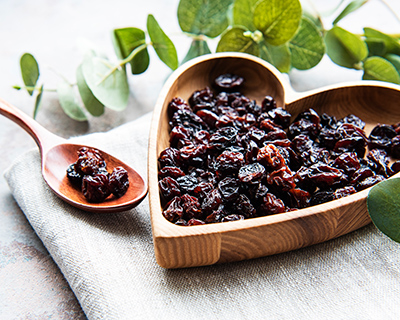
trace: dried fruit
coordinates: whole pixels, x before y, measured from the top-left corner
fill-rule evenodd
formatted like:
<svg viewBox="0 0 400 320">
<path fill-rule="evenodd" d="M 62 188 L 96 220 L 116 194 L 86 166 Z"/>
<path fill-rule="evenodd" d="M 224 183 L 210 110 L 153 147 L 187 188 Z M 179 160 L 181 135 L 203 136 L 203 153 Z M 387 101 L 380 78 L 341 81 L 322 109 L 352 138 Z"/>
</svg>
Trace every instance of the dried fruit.
<svg viewBox="0 0 400 320">
<path fill-rule="evenodd" d="M 389 156 L 400 158 L 400 125 L 378 124 L 367 138 L 364 131 L 365 123 L 354 114 L 338 119 L 325 113 L 320 115 L 311 108 L 299 113 L 290 124 L 291 114 L 277 105 L 273 96 L 265 95 L 260 104 L 238 92 L 244 80 L 241 76 L 225 73 L 215 79 L 213 86 L 215 92 L 209 87 L 195 91 L 189 98 L 189 103 L 178 97 L 171 100 L 167 110 L 171 120 L 170 146 L 161 152 L 159 158 L 159 183 L 163 206 L 163 214 L 167 220 L 181 226 L 188 226 L 239 220 L 274 214 L 281 214 L 338 199 L 369 187 L 400 171 L 400 160 L 389 165 Z M 69 171 L 72 180 L 75 174 L 72 166 Z"/>
<path fill-rule="evenodd" d="M 106 163 L 99 150 L 93 148 L 83 147 L 78 150 L 78 157 L 77 161 L 69 166 L 66 171 L 69 181 L 81 189 L 84 196 L 91 202 L 103 202 L 111 193 L 116 197 L 120 197 L 125 194 L 129 187 L 129 179 L 128 172 L 122 167 L 115 167 L 110 175 L 106 168 Z"/>
</svg>

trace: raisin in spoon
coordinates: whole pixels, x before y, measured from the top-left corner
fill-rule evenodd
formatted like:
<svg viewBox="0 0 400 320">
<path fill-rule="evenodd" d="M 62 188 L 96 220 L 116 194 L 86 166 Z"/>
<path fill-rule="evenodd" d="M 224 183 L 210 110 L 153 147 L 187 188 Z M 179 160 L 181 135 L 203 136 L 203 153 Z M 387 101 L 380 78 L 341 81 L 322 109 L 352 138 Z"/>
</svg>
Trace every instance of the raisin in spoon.
<svg viewBox="0 0 400 320">
<path fill-rule="evenodd" d="M 111 197 L 100 203 L 89 202 L 83 195 L 68 179 L 66 175 L 66 170 L 76 159 L 77 151 L 85 146 L 71 143 L 47 130 L 27 115 L 8 103 L 0 99 L 0 113 L 20 126 L 31 135 L 39 147 L 41 155 L 42 169 L 42 174 L 45 181 L 58 197 L 70 204 L 82 210 L 93 212 L 117 212 L 127 210 L 134 207 L 140 203 L 147 194 L 147 184 L 136 171 L 118 159 L 103 151 L 100 151 L 110 170 L 114 168 L 121 167 L 125 168 L 128 173 L 130 185 L 125 194 L 120 197 Z"/>
</svg>

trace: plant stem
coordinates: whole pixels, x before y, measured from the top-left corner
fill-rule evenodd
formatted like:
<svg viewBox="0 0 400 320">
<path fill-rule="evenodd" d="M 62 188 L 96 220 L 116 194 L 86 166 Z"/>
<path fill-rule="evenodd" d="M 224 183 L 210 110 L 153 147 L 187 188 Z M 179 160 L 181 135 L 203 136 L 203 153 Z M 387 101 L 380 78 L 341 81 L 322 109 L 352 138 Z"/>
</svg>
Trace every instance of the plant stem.
<svg viewBox="0 0 400 320">
<path fill-rule="evenodd" d="M 14 89 L 20 90 L 23 89 L 29 90 L 33 90 L 41 92 L 55 92 L 58 90 L 54 89 L 42 89 L 42 87 L 30 86 L 26 86 L 20 87 L 18 86 L 14 86 Z"/>
<path fill-rule="evenodd" d="M 116 65 L 106 74 L 104 76 L 96 85 L 98 85 L 102 83 L 104 81 L 112 74 L 117 70 L 123 66 L 128 63 L 141 51 L 148 47 L 152 43 L 145 43 L 137 47 L 124 59 L 119 61 L 120 62 Z"/>
</svg>

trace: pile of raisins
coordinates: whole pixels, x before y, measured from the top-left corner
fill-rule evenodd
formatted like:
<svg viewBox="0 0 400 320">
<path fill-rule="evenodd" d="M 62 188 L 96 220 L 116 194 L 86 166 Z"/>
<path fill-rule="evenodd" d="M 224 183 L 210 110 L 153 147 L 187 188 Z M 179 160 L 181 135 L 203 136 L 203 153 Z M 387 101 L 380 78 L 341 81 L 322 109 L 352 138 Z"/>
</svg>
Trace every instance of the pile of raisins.
<svg viewBox="0 0 400 320">
<path fill-rule="evenodd" d="M 91 202 L 103 202 L 106 198 L 112 194 L 116 197 L 120 197 L 125 194 L 129 186 L 129 181 L 128 172 L 122 167 L 116 167 L 110 174 L 107 170 L 105 161 L 100 152 L 96 149 L 84 147 L 78 150 L 78 157 L 77 161 L 69 166 L 67 170 L 67 177 L 74 185 L 80 188 L 84 196 Z"/>
<path fill-rule="evenodd" d="M 170 146 L 159 154 L 159 185 L 163 206 L 163 216 L 172 223 L 185 226 L 231 221 L 282 213 L 322 203 L 350 195 L 373 185 L 400 171 L 400 160 L 389 166 L 389 156 L 400 159 L 400 124 L 394 125 L 378 124 L 367 137 L 364 131 L 365 123 L 353 114 L 339 119 L 324 113 L 320 115 L 312 109 L 302 112 L 291 123 L 291 115 L 285 109 L 278 107 L 273 97 L 267 95 L 260 105 L 238 92 L 245 79 L 235 75 L 225 74 L 215 79 L 212 89 L 208 87 L 194 92 L 187 102 L 177 96 L 167 105 L 170 122 Z"/>
</svg>

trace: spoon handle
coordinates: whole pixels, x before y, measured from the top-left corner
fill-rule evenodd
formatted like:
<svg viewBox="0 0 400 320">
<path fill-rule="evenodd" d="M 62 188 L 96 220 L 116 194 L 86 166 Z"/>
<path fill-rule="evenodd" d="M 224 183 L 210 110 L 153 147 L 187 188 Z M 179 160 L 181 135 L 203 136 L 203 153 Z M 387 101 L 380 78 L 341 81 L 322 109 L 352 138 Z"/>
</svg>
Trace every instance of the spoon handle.
<svg viewBox="0 0 400 320">
<path fill-rule="evenodd" d="M 0 114 L 8 118 L 17 124 L 32 136 L 42 153 L 47 151 L 52 147 L 62 142 L 64 139 L 56 135 L 47 130 L 32 118 L 25 113 L 19 110 L 15 107 L 0 98 Z"/>
</svg>

